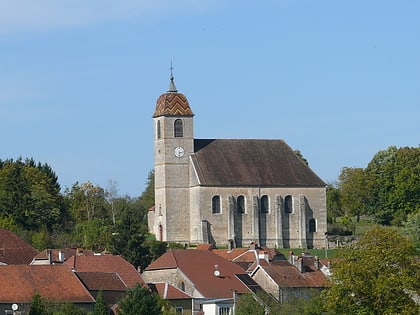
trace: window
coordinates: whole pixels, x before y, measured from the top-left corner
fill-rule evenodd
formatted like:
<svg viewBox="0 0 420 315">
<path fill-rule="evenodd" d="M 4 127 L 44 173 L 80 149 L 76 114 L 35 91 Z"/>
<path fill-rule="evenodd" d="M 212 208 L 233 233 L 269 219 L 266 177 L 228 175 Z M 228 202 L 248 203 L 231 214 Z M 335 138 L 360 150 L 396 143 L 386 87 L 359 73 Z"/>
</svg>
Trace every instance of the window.
<svg viewBox="0 0 420 315">
<path fill-rule="evenodd" d="M 179 306 L 175 307 L 175 313 L 178 314 L 183 314 L 183 307 L 177 307 Z"/>
<path fill-rule="evenodd" d="M 220 209 L 220 196 L 213 196 L 212 199 L 212 213 L 216 214 L 221 212 Z"/>
<path fill-rule="evenodd" d="M 293 212 L 293 208 L 292 197 L 289 195 L 285 197 L 285 213 L 291 213 Z"/>
<path fill-rule="evenodd" d="M 176 119 L 174 123 L 174 137 L 183 137 L 183 123 L 181 119 Z"/>
<path fill-rule="evenodd" d="M 267 195 L 263 195 L 261 198 L 261 213 L 268 213 L 269 211 L 269 204 L 268 197 Z"/>
<path fill-rule="evenodd" d="M 185 284 L 182 280 L 179 284 L 179 289 L 185 292 Z"/>
<path fill-rule="evenodd" d="M 161 125 L 159 119 L 157 122 L 157 128 L 156 126 L 157 130 L 157 138 L 160 139 L 161 137 Z"/>
<path fill-rule="evenodd" d="M 316 232 L 316 220 L 313 218 L 309 220 L 309 232 L 312 233 Z"/>
<path fill-rule="evenodd" d="M 237 201 L 237 211 L 240 215 L 241 214 L 245 213 L 245 200 L 244 196 L 240 195 L 242 196 L 238 196 Z"/>
<path fill-rule="evenodd" d="M 217 314 L 222 315 L 229 315 L 230 313 L 230 307 L 226 306 L 220 306 L 219 309 L 219 313 Z"/>
</svg>

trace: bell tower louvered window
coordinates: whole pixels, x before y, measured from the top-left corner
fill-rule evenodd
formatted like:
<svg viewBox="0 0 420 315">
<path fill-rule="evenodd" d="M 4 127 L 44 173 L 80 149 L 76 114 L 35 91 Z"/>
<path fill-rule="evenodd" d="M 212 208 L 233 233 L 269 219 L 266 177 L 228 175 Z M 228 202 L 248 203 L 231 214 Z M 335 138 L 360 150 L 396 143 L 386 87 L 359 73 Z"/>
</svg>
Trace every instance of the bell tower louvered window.
<svg viewBox="0 0 420 315">
<path fill-rule="evenodd" d="M 176 119 L 174 123 L 174 137 L 183 137 L 183 123 L 181 119 Z"/>
</svg>

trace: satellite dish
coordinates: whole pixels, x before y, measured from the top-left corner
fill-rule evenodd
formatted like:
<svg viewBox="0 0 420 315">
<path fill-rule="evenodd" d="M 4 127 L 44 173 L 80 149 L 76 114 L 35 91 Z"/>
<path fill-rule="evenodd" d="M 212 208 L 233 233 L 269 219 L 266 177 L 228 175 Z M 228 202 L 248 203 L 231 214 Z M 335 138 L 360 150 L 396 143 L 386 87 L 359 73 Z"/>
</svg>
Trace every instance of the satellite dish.
<svg viewBox="0 0 420 315">
<path fill-rule="evenodd" d="M 217 277 L 221 276 L 220 275 L 220 271 L 216 269 L 214 272 L 214 275 Z"/>
<path fill-rule="evenodd" d="M 18 310 L 18 306 L 15 302 L 13 305 L 12 303 L 12 310 L 14 311 Z"/>
</svg>

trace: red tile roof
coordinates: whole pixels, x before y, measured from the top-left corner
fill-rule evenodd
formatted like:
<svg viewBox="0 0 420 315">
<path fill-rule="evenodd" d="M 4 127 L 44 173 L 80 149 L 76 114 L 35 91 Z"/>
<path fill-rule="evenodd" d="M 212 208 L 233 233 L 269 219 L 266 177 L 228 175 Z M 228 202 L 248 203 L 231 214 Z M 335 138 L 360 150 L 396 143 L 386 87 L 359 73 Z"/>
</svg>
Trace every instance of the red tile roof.
<svg viewBox="0 0 420 315">
<path fill-rule="evenodd" d="M 162 282 L 160 283 L 153 283 L 149 284 L 149 286 L 152 290 L 153 291 L 158 293 L 161 298 L 166 299 L 192 299 L 192 297 L 183 291 L 166 282 Z"/>
<path fill-rule="evenodd" d="M 47 260 L 50 253 L 51 255 L 52 262 L 60 262 L 60 256 L 59 258 L 60 252 L 61 252 L 64 257 L 64 261 L 65 260 L 77 254 L 80 255 L 89 255 L 93 256 L 94 252 L 90 250 L 79 249 L 73 248 L 66 248 L 62 249 L 46 249 L 39 253 L 33 258 L 36 260 Z"/>
<path fill-rule="evenodd" d="M 181 250 L 175 249 L 169 251 L 153 262 L 145 269 L 145 272 L 149 271 L 167 269 L 174 269 L 178 268 L 193 282 L 196 289 L 204 296 L 208 298 L 227 298 L 232 297 L 233 289 L 240 293 L 245 293 L 250 291 L 236 276 L 236 274 L 245 274 L 244 270 L 237 265 L 209 251 L 201 250 Z M 216 265 L 219 272 L 221 276 L 215 276 Z"/>
<path fill-rule="evenodd" d="M 0 228 L 0 262 L 6 264 L 10 265 L 15 264 L 30 264 L 34 256 L 38 254 L 38 251 L 31 246 L 22 239 L 12 232 L 8 230 Z"/>
<path fill-rule="evenodd" d="M 76 274 L 82 282 L 89 290 L 116 291 L 124 291 L 128 288 L 123 281 L 117 273 L 113 272 L 76 272 Z"/>
<path fill-rule="evenodd" d="M 36 292 L 46 299 L 56 301 L 67 301 L 75 303 L 91 303 L 95 301 L 88 291 L 68 266 L 62 265 L 8 265 L 6 266 L 0 266 L 0 303 L 22 303 L 31 301 L 32 297 Z"/>
<path fill-rule="evenodd" d="M 329 287 L 329 281 L 327 277 L 319 270 L 315 270 L 315 268 L 310 266 L 305 266 L 305 272 L 300 272 L 296 267 L 291 264 L 286 260 L 281 260 L 268 263 L 264 261 L 260 261 L 260 267 L 264 269 L 277 284 L 281 287 L 306 287 L 310 288 Z"/>
<path fill-rule="evenodd" d="M 64 262 L 70 267 L 74 267 L 76 272 L 115 272 L 119 275 L 126 285 L 130 288 L 134 287 L 137 283 L 147 287 L 138 271 L 128 262 L 119 255 L 102 255 L 86 256 L 83 255 L 79 256 L 73 256 Z"/>
</svg>

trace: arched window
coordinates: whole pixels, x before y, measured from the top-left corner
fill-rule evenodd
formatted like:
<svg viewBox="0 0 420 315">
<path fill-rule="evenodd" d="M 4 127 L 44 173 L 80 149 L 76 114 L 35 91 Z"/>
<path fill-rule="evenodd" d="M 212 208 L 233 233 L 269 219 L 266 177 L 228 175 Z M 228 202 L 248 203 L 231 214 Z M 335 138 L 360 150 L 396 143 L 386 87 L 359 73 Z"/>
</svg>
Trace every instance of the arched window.
<svg viewBox="0 0 420 315">
<path fill-rule="evenodd" d="M 157 139 L 160 139 L 161 137 L 161 125 L 159 120 L 158 119 L 156 128 L 157 130 Z"/>
<path fill-rule="evenodd" d="M 267 195 L 263 195 L 261 198 L 261 213 L 269 213 L 269 202 L 268 197 Z"/>
<path fill-rule="evenodd" d="M 284 201 L 285 207 L 285 213 L 292 213 L 293 211 L 293 207 L 292 196 L 289 195 L 285 197 L 285 203 Z"/>
<path fill-rule="evenodd" d="M 185 292 L 185 284 L 182 280 L 179 284 L 179 289 Z"/>
<path fill-rule="evenodd" d="M 183 123 L 181 119 L 176 119 L 174 122 L 174 137 L 183 137 Z"/>
<path fill-rule="evenodd" d="M 316 232 L 316 220 L 313 218 L 312 217 L 309 221 L 309 232 L 312 233 Z"/>
<path fill-rule="evenodd" d="M 220 201 L 220 196 L 217 195 L 212 197 L 212 213 L 215 214 L 219 213 L 221 212 Z"/>
<path fill-rule="evenodd" d="M 242 195 L 237 197 L 237 211 L 240 215 L 241 214 L 245 213 L 245 200 L 244 195 L 243 197 Z"/>
</svg>

